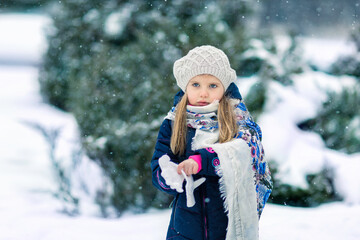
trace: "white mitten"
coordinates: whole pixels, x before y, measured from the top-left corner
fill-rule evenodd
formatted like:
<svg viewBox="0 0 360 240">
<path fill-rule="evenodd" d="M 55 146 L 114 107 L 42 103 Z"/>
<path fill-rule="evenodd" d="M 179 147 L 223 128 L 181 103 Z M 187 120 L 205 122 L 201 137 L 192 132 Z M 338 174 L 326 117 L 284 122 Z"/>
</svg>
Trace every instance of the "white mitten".
<svg viewBox="0 0 360 240">
<path fill-rule="evenodd" d="M 187 207 L 192 207 L 195 205 L 194 190 L 204 182 L 205 182 L 206 178 L 204 177 L 203 177 L 199 179 L 194 182 L 193 178 L 190 174 L 190 176 L 187 176 L 183 170 L 181 170 L 183 176 L 187 182 L 185 187 L 186 189 Z"/>
<path fill-rule="evenodd" d="M 166 184 L 170 186 L 171 189 L 175 189 L 178 192 L 182 194 L 183 190 L 182 186 L 184 179 L 183 175 L 179 175 L 177 172 L 177 164 L 170 161 L 170 157 L 167 155 L 163 155 L 163 156 L 159 158 L 159 163 L 161 170 L 162 170 L 161 175 L 165 180 Z"/>
<path fill-rule="evenodd" d="M 162 171 L 161 175 L 165 180 L 166 184 L 170 186 L 171 189 L 175 189 L 177 192 L 181 193 L 183 192 L 182 185 L 185 178 L 186 182 L 186 186 L 185 187 L 186 189 L 187 207 L 192 207 L 195 205 L 194 190 L 203 183 L 206 179 L 207 178 L 203 177 L 199 179 L 194 182 L 193 177 L 191 176 L 187 176 L 183 170 L 180 171 L 182 171 L 182 175 L 177 174 L 177 170 L 178 164 L 174 163 L 171 161 L 169 156 L 167 155 L 163 155 L 163 156 L 159 158 L 159 164 Z"/>
</svg>

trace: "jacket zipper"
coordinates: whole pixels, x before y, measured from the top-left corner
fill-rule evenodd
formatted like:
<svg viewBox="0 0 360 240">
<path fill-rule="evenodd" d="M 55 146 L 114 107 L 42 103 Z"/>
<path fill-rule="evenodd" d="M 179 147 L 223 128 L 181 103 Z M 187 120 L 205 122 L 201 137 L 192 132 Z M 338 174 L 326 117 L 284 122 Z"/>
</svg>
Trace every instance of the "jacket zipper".
<svg viewBox="0 0 360 240">
<path fill-rule="evenodd" d="M 177 194 L 173 202 L 172 203 L 174 210 L 174 217 L 173 215 L 174 219 L 173 222 L 174 220 L 174 227 L 176 224 L 175 223 L 176 219 L 176 215 L 177 203 L 179 195 L 180 194 Z"/>
<path fill-rule="evenodd" d="M 208 239 L 207 224 L 206 207 L 205 198 L 205 194 L 203 194 L 203 205 L 204 221 L 204 230 L 205 240 Z"/>
</svg>

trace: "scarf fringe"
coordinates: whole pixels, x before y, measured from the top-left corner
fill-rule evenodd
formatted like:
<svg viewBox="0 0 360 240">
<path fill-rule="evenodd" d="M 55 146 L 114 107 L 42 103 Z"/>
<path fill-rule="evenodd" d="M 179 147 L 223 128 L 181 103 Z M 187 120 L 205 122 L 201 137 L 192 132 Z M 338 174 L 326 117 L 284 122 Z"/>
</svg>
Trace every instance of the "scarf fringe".
<svg viewBox="0 0 360 240">
<path fill-rule="evenodd" d="M 219 188 L 221 196 L 224 201 L 224 205 L 225 211 L 228 215 L 228 225 L 226 239 L 247 240 L 258 240 L 258 222 L 256 204 L 256 194 L 254 181 L 251 168 L 251 158 L 250 149 L 245 141 L 241 139 L 237 139 L 230 142 L 219 144 L 214 144 L 211 146 L 218 155 L 220 162 L 217 172 L 220 178 L 219 183 Z M 193 141 L 198 141 L 195 137 Z"/>
</svg>

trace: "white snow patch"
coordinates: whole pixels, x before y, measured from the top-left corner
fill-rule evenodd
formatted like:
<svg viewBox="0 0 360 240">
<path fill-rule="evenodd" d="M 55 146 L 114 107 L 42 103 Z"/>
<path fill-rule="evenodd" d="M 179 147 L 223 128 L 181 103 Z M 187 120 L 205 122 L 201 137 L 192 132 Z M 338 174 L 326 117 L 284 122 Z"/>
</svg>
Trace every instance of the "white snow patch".
<svg viewBox="0 0 360 240">
<path fill-rule="evenodd" d="M 110 36 L 121 36 L 123 33 L 127 25 L 130 20 L 131 15 L 134 10 L 134 5 L 130 4 L 127 4 L 119 10 L 114 12 L 109 15 L 105 22 L 105 26 L 104 28 L 105 34 L 109 35 Z"/>
<path fill-rule="evenodd" d="M 342 196 L 344 198 L 344 202 L 351 205 L 356 204 L 360 205 L 360 181 L 358 180 L 359 176 L 358 172 L 360 168 L 360 153 L 348 155 L 343 153 L 332 150 L 328 150 L 325 154 L 325 158 L 333 170 L 335 174 L 334 181 L 335 187 L 341 197 Z"/>
<path fill-rule="evenodd" d="M 313 64 L 322 70 L 327 70 L 340 56 L 344 56 L 352 54 L 356 51 L 356 45 L 352 42 L 340 39 L 331 39 L 311 38 L 305 37 L 307 38 L 299 38 L 299 42 L 302 43 L 304 51 L 304 57 L 309 63 Z"/>
<path fill-rule="evenodd" d="M 3 13 L 0 16 L 0 63 L 27 64 L 37 65 L 41 62 L 42 56 L 45 52 L 47 48 L 46 38 L 44 33 L 45 27 L 49 25 L 50 21 L 48 17 L 43 15 L 25 14 Z"/>
</svg>

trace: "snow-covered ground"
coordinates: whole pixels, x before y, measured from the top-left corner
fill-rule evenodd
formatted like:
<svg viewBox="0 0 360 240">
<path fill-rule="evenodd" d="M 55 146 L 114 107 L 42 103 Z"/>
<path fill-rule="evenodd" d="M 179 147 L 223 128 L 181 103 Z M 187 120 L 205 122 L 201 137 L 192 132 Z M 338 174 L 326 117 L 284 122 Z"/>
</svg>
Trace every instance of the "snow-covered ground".
<svg viewBox="0 0 360 240">
<path fill-rule="evenodd" d="M 46 17 L 37 15 L 7 14 L 0 14 L 0 133 L 0 240 L 21 240 L 94 239 L 154 240 L 165 239 L 166 232 L 171 210 L 152 210 L 145 214 L 136 215 L 129 213 L 119 218 L 106 219 L 99 217 L 98 207 L 92 201 L 97 189 L 106 183 L 99 168 L 82 154 L 74 168 L 72 155 L 73 151 L 79 150 L 76 122 L 72 116 L 44 103 L 39 95 L 38 70 L 34 65 L 39 63 L 46 44 L 42 29 L 49 22 Z M 360 239 L 360 226 L 359 180 L 355 181 L 354 172 L 346 173 L 359 167 L 359 155 L 348 156 L 324 148 L 321 141 L 316 136 L 298 132 L 293 126 L 292 122 L 313 114 L 317 105 L 321 98 L 317 91 L 325 77 L 327 86 L 333 81 L 320 73 L 319 75 L 303 76 L 295 80 L 295 89 L 284 89 L 278 84 L 271 85 L 272 90 L 277 92 L 268 104 L 268 109 L 276 107 L 277 114 L 265 114 L 261 121 L 264 134 L 264 145 L 272 145 L 266 150 L 269 156 L 285 149 L 284 155 L 293 161 L 284 164 L 283 170 L 284 178 L 291 179 L 293 184 L 303 185 L 303 171 L 310 171 L 308 165 L 299 159 L 309 158 L 309 154 L 315 154 L 314 168 L 318 169 L 326 163 L 337 167 L 339 191 L 343 191 L 347 201 L 322 205 L 316 208 L 298 208 L 268 204 L 265 209 L 260 222 L 260 240 L 279 240 L 338 239 L 351 240 Z M 62 213 L 64 205 L 51 194 L 57 191 L 56 173 L 49 157 L 49 145 L 42 134 L 32 125 L 37 124 L 48 131 L 62 128 L 58 138 L 56 156 L 66 169 L 72 169 L 74 189 L 80 200 L 80 216 L 72 217 Z M 278 132 L 276 141 L 278 149 L 265 137 Z M 275 117 L 286 114 L 287 118 L 280 124 L 273 124 L 280 120 Z M 312 47 L 312 54 L 319 56 L 321 49 Z M 353 80 L 344 78 L 342 83 L 347 84 Z M 289 132 L 298 137 L 289 139 Z M 340 164 L 341 160 L 348 161 L 346 165 Z M 294 172 L 294 163 L 300 171 Z M 284 125 L 289 127 L 287 131 L 283 130 Z M 339 52 L 341 48 L 331 48 Z M 291 110 L 295 105 L 300 108 Z M 334 82 L 334 88 L 339 87 Z"/>
</svg>

